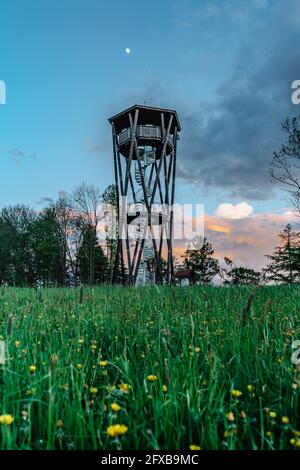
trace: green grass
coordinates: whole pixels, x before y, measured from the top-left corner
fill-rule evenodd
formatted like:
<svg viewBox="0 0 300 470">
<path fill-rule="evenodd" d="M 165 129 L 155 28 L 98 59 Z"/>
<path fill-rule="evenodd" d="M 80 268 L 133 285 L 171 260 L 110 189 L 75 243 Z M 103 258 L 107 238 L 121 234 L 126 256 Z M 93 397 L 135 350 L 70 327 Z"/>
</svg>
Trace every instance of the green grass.
<svg viewBox="0 0 300 470">
<path fill-rule="evenodd" d="M 256 289 L 252 310 L 246 326 L 241 324 L 241 312 L 247 301 L 249 290 L 241 287 L 233 288 L 200 287 L 188 288 L 133 288 L 101 287 L 84 290 L 84 303 L 79 304 L 79 289 L 0 289 L 0 336 L 6 342 L 7 356 L 5 364 L 0 367 L 0 414 L 11 414 L 15 419 L 11 425 L 0 425 L 0 449 L 188 449 L 192 443 L 206 449 L 282 449 L 297 448 L 289 442 L 292 437 L 300 444 L 300 417 L 299 407 L 300 371 L 291 363 L 292 341 L 300 338 L 300 287 L 268 287 Z M 118 439 L 108 437 L 107 426 L 117 423 L 127 425 L 128 431 Z M 122 382 L 130 385 L 130 392 L 122 392 L 118 387 Z M 114 401 L 123 408 L 113 413 L 109 407 Z M 231 389 L 241 390 L 242 394 L 238 399 L 232 396 Z M 147 378 L 150 373 L 158 377 L 156 381 L 150 383 Z M 287 416 L 291 422 L 283 425 L 281 416 Z M 231 422 L 225 416 L 231 411 L 235 420 Z M 29 365 L 36 365 L 36 371 L 30 374 Z M 277 416 L 271 419 L 268 410 L 276 412 Z M 99 365 L 100 360 L 107 361 L 106 367 Z M 90 387 L 98 389 L 96 394 L 91 394 Z M 248 384 L 254 386 L 251 393 L 247 388 Z M 162 385 L 167 385 L 167 393 L 162 390 Z"/>
</svg>

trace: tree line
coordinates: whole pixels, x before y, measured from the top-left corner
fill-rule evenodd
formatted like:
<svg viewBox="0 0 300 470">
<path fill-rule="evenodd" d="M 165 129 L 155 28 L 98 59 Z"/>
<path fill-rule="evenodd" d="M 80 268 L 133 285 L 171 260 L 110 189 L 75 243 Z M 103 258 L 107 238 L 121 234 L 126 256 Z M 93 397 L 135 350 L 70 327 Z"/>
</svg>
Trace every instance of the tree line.
<svg viewBox="0 0 300 470">
<path fill-rule="evenodd" d="M 106 236 L 105 243 L 98 242 L 97 226 L 103 214 L 98 211 L 98 203 L 105 201 L 114 202 L 115 186 L 110 186 L 102 195 L 96 187 L 82 184 L 69 196 L 62 196 L 55 202 L 38 212 L 23 205 L 3 208 L 0 214 L 0 285 L 21 286 L 66 286 L 82 284 L 93 285 L 111 282 L 116 246 L 116 240 Z M 226 285 L 256 285 L 264 283 L 272 283 L 291 284 L 300 282 L 300 233 L 293 230 L 289 223 L 279 235 L 280 243 L 272 255 L 267 255 L 268 263 L 261 273 L 248 267 L 238 266 L 231 260 L 225 257 L 223 262 L 214 257 L 214 248 L 207 238 L 198 236 L 186 249 L 182 257 L 175 262 L 177 272 L 188 268 L 190 275 L 190 283 L 195 284 L 210 284 L 217 281 Z M 162 270 L 167 265 L 162 259 Z"/>
<path fill-rule="evenodd" d="M 57 201 L 51 203 L 42 210 L 38 211 L 24 205 L 16 205 L 3 208 L 0 213 L 0 285 L 25 286 L 59 286 L 83 284 L 93 285 L 107 281 L 111 277 L 112 261 L 114 255 L 115 241 L 107 237 L 107 242 L 103 245 L 99 243 L 97 231 L 98 224 L 104 216 L 102 203 L 111 204 L 116 204 L 114 186 L 109 186 L 103 193 L 95 186 L 82 183 L 69 195 L 61 195 Z"/>
</svg>

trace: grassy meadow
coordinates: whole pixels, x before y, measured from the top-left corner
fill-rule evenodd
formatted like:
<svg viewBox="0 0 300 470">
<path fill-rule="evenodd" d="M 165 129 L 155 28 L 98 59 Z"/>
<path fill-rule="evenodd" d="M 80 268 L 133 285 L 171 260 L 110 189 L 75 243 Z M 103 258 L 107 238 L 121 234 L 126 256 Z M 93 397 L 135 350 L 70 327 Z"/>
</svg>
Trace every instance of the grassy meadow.
<svg viewBox="0 0 300 470">
<path fill-rule="evenodd" d="M 197 449 L 300 449 L 300 370 L 291 361 L 292 341 L 300 339 L 300 287 L 262 287 L 255 289 L 253 305 L 244 326 L 241 319 L 250 291 L 245 287 L 216 288 L 211 287 L 171 288 L 166 287 L 136 288 L 106 287 L 85 288 L 82 304 L 79 289 L 0 289 L 0 339 L 5 342 L 6 358 L 0 369 L 0 449 L 174 449 L 187 450 L 191 447 Z"/>
</svg>

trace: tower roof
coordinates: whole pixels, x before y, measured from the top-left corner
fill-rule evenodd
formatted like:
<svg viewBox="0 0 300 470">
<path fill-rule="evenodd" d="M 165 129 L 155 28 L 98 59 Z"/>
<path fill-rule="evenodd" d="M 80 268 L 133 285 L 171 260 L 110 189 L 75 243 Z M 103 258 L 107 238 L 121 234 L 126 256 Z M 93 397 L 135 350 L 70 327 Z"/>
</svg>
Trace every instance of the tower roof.
<svg viewBox="0 0 300 470">
<path fill-rule="evenodd" d="M 168 120 L 166 115 L 173 114 L 173 121 L 171 127 L 171 133 L 173 133 L 176 126 L 179 132 L 181 129 L 180 124 L 176 110 L 172 110 L 163 108 L 152 107 L 144 105 L 133 105 L 133 106 L 119 113 L 108 119 L 109 123 L 114 123 L 117 133 L 121 132 L 124 129 L 130 127 L 129 116 L 129 112 L 133 113 L 137 108 L 139 111 L 138 124 L 152 124 L 156 126 L 161 126 L 161 113 L 165 114 L 165 124 L 167 127 Z"/>
</svg>

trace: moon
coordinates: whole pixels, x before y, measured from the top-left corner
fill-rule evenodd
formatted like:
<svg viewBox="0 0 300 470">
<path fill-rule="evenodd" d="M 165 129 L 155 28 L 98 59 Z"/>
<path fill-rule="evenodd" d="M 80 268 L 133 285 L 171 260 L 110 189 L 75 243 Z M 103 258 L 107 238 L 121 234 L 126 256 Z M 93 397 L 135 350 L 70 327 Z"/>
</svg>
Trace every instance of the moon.
<svg viewBox="0 0 300 470">
<path fill-rule="evenodd" d="M 131 53 L 131 49 L 129 48 L 125 48 L 124 50 L 126 54 L 130 54 Z"/>
</svg>

